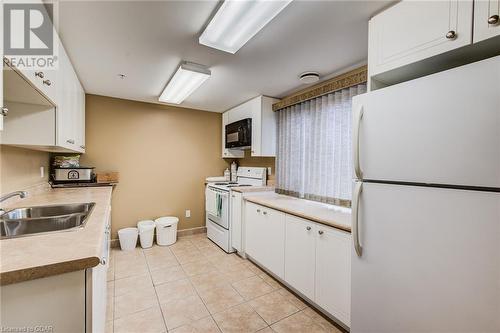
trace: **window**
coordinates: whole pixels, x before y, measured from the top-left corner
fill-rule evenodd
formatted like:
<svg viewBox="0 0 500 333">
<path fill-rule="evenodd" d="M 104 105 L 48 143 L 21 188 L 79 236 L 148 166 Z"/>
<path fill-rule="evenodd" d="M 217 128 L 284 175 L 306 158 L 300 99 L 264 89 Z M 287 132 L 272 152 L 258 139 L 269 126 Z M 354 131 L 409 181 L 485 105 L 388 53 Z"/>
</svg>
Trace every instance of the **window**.
<svg viewBox="0 0 500 333">
<path fill-rule="evenodd" d="M 352 96 L 366 92 L 366 85 L 362 84 L 350 87 L 297 104 L 278 111 L 278 142 L 276 191 L 279 193 L 337 205 L 350 206 L 353 173 L 352 160 L 351 126 L 352 122 Z"/>
</svg>

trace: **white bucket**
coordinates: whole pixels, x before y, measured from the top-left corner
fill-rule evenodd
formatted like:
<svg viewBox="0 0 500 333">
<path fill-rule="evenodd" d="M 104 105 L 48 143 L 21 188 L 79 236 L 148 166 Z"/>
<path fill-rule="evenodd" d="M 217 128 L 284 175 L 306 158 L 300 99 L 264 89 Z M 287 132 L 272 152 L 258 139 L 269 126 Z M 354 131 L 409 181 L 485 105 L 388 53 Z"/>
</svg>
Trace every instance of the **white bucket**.
<svg viewBox="0 0 500 333">
<path fill-rule="evenodd" d="M 167 246 L 175 243 L 177 238 L 177 225 L 180 220 L 176 217 L 161 217 L 155 220 L 156 226 L 157 244 L 163 246 Z"/>
<path fill-rule="evenodd" d="M 140 243 L 142 248 L 148 248 L 152 247 L 153 243 L 155 226 L 156 226 L 154 221 L 152 220 L 142 220 L 144 221 L 139 221 L 137 225 L 139 233 Z"/>
<path fill-rule="evenodd" d="M 123 251 L 129 251 L 135 249 L 137 243 L 138 233 L 138 229 L 136 228 L 131 227 L 129 228 L 125 228 L 118 230 L 118 234 L 119 238 L 120 246 Z"/>
</svg>

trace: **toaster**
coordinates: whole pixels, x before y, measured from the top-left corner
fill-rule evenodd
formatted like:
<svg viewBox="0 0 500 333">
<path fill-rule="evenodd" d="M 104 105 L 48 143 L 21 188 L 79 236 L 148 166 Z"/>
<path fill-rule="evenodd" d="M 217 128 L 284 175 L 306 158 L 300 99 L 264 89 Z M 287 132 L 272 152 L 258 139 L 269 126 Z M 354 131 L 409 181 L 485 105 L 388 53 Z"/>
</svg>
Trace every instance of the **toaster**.
<svg viewBox="0 0 500 333">
<path fill-rule="evenodd" d="M 70 167 L 66 168 L 54 168 L 53 180 L 59 182 L 89 182 L 93 180 L 93 171 L 94 167 Z"/>
</svg>

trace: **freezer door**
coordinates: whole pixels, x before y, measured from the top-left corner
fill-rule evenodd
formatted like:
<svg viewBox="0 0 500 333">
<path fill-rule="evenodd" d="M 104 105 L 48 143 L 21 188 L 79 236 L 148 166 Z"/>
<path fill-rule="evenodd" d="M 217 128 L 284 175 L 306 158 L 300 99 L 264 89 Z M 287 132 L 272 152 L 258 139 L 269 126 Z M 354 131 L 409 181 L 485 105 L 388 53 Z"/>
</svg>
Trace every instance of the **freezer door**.
<svg viewBox="0 0 500 333">
<path fill-rule="evenodd" d="M 500 332 L 500 193 L 368 183 L 363 183 L 359 203 L 358 222 L 362 252 L 360 257 L 352 250 L 351 332 Z"/>
<path fill-rule="evenodd" d="M 357 96 L 353 100 L 353 147 L 355 167 L 358 160 L 361 175 L 356 175 L 357 179 L 457 185 L 500 188 L 500 56 L 489 59 Z"/>
</svg>

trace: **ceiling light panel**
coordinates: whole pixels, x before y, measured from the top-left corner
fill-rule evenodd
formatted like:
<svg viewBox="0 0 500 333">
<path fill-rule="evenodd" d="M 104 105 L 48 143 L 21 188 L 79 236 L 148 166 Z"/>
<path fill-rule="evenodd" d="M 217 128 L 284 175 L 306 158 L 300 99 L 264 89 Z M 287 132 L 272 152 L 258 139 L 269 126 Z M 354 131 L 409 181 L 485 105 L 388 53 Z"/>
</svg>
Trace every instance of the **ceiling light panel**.
<svg viewBox="0 0 500 333">
<path fill-rule="evenodd" d="M 217 49 L 234 54 L 289 4 L 291 0 L 280 1 L 266 0 L 225 0 L 202 34 L 199 38 L 199 43 Z"/>
<path fill-rule="evenodd" d="M 205 67 L 205 66 L 188 62 L 183 62 L 178 68 L 174 75 L 168 83 L 159 98 L 160 102 L 175 104 L 180 104 L 210 77 L 211 71 Z"/>
</svg>

